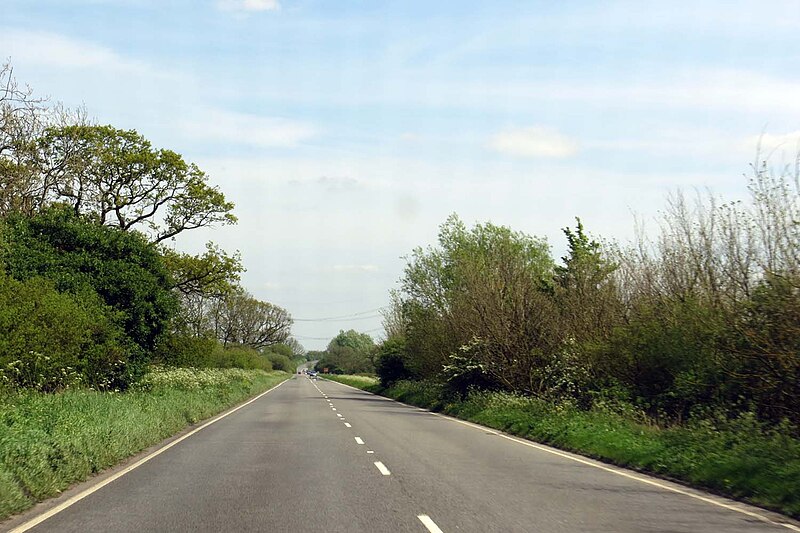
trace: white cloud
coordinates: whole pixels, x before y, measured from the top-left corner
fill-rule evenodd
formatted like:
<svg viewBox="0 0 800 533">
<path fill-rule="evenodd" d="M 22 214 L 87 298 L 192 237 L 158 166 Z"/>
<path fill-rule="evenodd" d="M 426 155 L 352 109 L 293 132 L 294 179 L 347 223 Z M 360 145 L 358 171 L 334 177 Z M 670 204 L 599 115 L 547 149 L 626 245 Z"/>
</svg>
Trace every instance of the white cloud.
<svg viewBox="0 0 800 533">
<path fill-rule="evenodd" d="M 148 67 L 143 63 L 123 57 L 108 48 L 92 43 L 48 32 L 15 29 L 11 28 L 0 28 L 0 49 L 7 51 L 4 56 L 10 56 L 12 64 L 23 64 L 27 66 L 39 66 L 63 68 L 88 68 L 116 71 L 149 72 Z"/>
<path fill-rule="evenodd" d="M 499 132 L 490 139 L 489 146 L 495 151 L 513 156 L 543 158 L 563 158 L 571 156 L 577 152 L 577 144 L 563 135 L 549 129 L 540 127 L 530 127 Z"/>
<path fill-rule="evenodd" d="M 288 119 L 233 112 L 217 109 L 199 109 L 191 113 L 192 118 L 181 121 L 178 126 L 182 133 L 187 136 L 199 139 L 208 139 L 262 147 L 292 147 L 303 141 L 315 136 L 317 132 L 316 128 L 309 124 Z"/>
<path fill-rule="evenodd" d="M 280 9 L 280 4 L 278 0 L 218 0 L 217 5 L 219 9 L 226 11 L 250 12 L 269 11 L 276 11 Z"/>
</svg>

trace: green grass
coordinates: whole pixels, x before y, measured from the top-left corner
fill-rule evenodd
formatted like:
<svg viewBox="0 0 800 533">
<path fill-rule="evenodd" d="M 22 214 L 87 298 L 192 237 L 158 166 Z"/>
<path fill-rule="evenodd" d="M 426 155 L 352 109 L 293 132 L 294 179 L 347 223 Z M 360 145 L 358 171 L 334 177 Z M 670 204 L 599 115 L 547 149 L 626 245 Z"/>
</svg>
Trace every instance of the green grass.
<svg viewBox="0 0 800 533">
<path fill-rule="evenodd" d="M 348 375 L 326 374 L 324 375 L 320 374 L 321 377 L 358 388 L 369 390 L 370 388 L 378 385 L 378 379 L 374 377 L 361 375 Z"/>
<path fill-rule="evenodd" d="M 766 507 L 798 518 L 800 514 L 800 441 L 792 437 L 788 428 L 769 429 L 757 422 L 753 416 L 747 415 L 734 420 L 699 420 L 689 424 L 665 428 L 650 424 L 630 407 L 618 404 L 585 411 L 568 404 L 557 405 L 540 399 L 496 392 L 473 392 L 464 400 L 448 398 L 440 385 L 423 382 L 399 382 L 385 389 L 350 376 L 336 376 L 336 380 L 410 404 L 444 413 L 512 434 L 619 465 L 677 480 L 724 495 Z"/>
<path fill-rule="evenodd" d="M 70 486 L 182 430 L 188 425 L 212 416 L 256 394 L 266 390 L 289 377 L 287 373 L 234 369 L 155 369 L 133 390 L 123 393 L 98 392 L 84 389 L 70 390 L 57 394 L 47 394 L 25 391 L 0 395 L 0 519 L 26 509 L 38 501 L 56 495 Z"/>
</svg>

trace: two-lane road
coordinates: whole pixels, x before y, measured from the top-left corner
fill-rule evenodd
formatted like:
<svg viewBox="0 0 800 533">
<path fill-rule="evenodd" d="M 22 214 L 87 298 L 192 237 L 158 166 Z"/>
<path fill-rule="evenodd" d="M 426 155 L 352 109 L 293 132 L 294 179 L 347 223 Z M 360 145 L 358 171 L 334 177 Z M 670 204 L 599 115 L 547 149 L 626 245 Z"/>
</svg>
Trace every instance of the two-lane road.
<svg viewBox="0 0 800 533">
<path fill-rule="evenodd" d="M 416 409 L 332 382 L 296 376 L 268 394 L 212 424 L 35 526 L 31 531 L 280 531 L 369 532 L 424 531 L 639 532 L 727 532 L 800 530 L 780 516 L 506 436 L 493 431 Z M 43 511 L 41 507 L 5 525 L 6 529 L 19 526 Z"/>
</svg>

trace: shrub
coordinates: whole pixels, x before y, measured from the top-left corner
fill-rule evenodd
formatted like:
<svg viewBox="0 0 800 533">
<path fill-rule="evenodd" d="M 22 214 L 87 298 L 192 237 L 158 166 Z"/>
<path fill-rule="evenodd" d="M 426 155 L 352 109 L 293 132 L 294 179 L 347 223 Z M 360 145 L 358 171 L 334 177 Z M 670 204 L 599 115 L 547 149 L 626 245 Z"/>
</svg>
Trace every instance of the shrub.
<svg viewBox="0 0 800 533">
<path fill-rule="evenodd" d="M 296 371 L 296 366 L 289 357 L 283 354 L 266 351 L 263 355 L 271 364 L 273 369 L 293 373 Z"/>
<path fill-rule="evenodd" d="M 52 282 L 39 278 L 17 281 L 0 272 L 0 378 L 8 385 L 15 387 L 27 387 L 42 391 L 54 391 L 67 388 L 80 382 L 101 389 L 126 388 L 138 374 L 135 362 L 130 356 L 136 352 L 135 347 L 127 344 L 124 333 L 119 325 L 115 323 L 115 314 L 91 292 L 78 296 L 56 292 Z"/>
<path fill-rule="evenodd" d="M 268 371 L 273 370 L 272 363 L 253 348 L 243 346 L 225 347 L 218 345 L 212 353 L 213 366 L 220 368 L 258 369 Z"/>
<path fill-rule="evenodd" d="M 5 222 L 4 238 L 6 242 L 5 259 L 7 275 L 21 281 L 39 277 L 51 280 L 56 290 L 84 297 L 93 291 L 109 306 L 119 313 L 120 322 L 129 338 L 141 348 L 143 353 L 151 351 L 177 309 L 177 304 L 167 272 L 155 247 L 147 242 L 142 235 L 96 224 L 78 217 L 67 208 L 61 206 L 47 209 L 32 217 L 12 214 Z"/>
<path fill-rule="evenodd" d="M 382 386 L 387 386 L 397 381 L 414 378 L 414 373 L 406 365 L 407 356 L 405 339 L 401 337 L 391 337 L 382 343 L 378 349 L 378 353 L 375 366 L 378 377 Z"/>
</svg>

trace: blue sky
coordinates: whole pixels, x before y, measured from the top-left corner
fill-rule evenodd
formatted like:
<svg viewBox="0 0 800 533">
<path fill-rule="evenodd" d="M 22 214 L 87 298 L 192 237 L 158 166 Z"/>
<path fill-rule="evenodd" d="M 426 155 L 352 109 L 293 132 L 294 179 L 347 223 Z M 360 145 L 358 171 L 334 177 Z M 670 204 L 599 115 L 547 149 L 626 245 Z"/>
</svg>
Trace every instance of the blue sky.
<svg viewBox="0 0 800 533">
<path fill-rule="evenodd" d="M 793 157 L 800 135 L 800 3 L 789 1 L 661 2 L 605 1 L 556 2 L 211 0 L 207 1 L 93 0 L 6 0 L 0 24 L 0 55 L 11 58 L 18 80 L 68 106 L 84 105 L 97 122 L 138 130 L 158 146 L 174 149 L 200 166 L 237 206 L 239 225 L 181 235 L 176 247 L 199 252 L 207 239 L 241 251 L 247 271 L 243 284 L 258 297 L 282 305 L 300 319 L 360 314 L 355 321 L 297 322 L 295 332 L 307 348 L 319 348 L 342 327 L 379 334 L 380 320 L 370 311 L 385 305 L 412 247 L 431 243 L 447 215 L 456 211 L 469 223 L 488 220 L 549 239 L 557 256 L 564 251 L 560 230 L 579 215 L 592 234 L 624 241 L 633 235 L 633 217 L 653 218 L 675 188 L 710 189 L 731 199 L 744 197 L 747 166 L 754 158 L 758 136 L 776 164 Z"/>
</svg>

